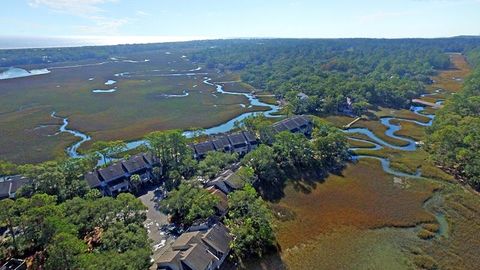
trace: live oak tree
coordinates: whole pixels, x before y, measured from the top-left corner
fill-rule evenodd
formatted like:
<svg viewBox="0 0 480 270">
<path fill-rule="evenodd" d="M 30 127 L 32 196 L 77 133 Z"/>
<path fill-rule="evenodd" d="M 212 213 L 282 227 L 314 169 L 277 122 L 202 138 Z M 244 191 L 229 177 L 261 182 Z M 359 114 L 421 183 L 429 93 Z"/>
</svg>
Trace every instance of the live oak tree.
<svg viewBox="0 0 480 270">
<path fill-rule="evenodd" d="M 225 223 L 233 236 L 233 240 L 231 246 L 234 255 L 240 260 L 253 257 L 260 257 L 275 246 L 275 237 L 272 220 L 272 215 L 265 202 L 258 195 L 255 190 L 251 185 L 247 184 L 243 189 L 234 192 L 228 195 L 229 211 Z"/>
<path fill-rule="evenodd" d="M 186 182 L 179 185 L 177 189 L 172 190 L 165 199 L 160 202 L 161 209 L 168 214 L 172 215 L 172 220 L 185 226 L 191 225 L 195 221 L 204 219 L 210 217 L 215 213 L 214 208 L 219 199 L 217 197 L 206 190 L 193 183 Z"/>
<path fill-rule="evenodd" d="M 0 201 L 2 208 L 0 216 L 0 224 L 12 227 L 12 240 L 3 243 L 0 250 L 6 250 L 10 244 L 16 246 L 16 255 L 22 257 L 33 252 L 39 255 L 35 263 L 37 268 L 54 269 L 145 269 L 150 266 L 150 246 L 147 234 L 143 224 L 146 218 L 145 213 L 146 207 L 131 194 L 121 194 L 116 198 L 108 197 L 83 199 L 78 197 L 59 204 L 57 197 L 44 194 L 36 194 L 29 198 L 20 198 L 15 201 L 8 200 Z M 97 240 L 86 241 L 87 239 L 96 239 Z M 97 237 L 90 238 L 91 234 Z M 45 257 L 45 262 L 40 259 Z"/>
</svg>

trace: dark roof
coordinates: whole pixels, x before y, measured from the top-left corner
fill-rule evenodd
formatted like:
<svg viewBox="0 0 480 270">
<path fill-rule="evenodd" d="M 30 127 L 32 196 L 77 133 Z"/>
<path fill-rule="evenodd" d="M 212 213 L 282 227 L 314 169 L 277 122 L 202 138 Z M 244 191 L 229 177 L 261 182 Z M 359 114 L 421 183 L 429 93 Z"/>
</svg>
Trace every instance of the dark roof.
<svg viewBox="0 0 480 270">
<path fill-rule="evenodd" d="M 96 188 L 100 186 L 101 185 L 101 181 L 100 179 L 97 171 L 92 171 L 94 172 L 90 172 L 86 173 L 84 177 L 88 184 L 89 184 L 90 188 Z"/>
<path fill-rule="evenodd" d="M 215 149 L 213 143 L 209 141 L 200 143 L 194 145 L 195 150 L 198 155 L 203 155 L 211 151 L 215 151 Z"/>
<path fill-rule="evenodd" d="M 202 239 L 205 243 L 216 251 L 221 253 L 224 254 L 228 252 L 229 250 L 229 245 L 232 240 L 232 238 L 229 233 L 228 229 L 222 224 L 221 223 L 217 223 L 205 233 Z"/>
<path fill-rule="evenodd" d="M 223 150 L 227 147 L 231 147 L 230 143 L 227 137 L 223 136 L 219 137 L 218 137 L 212 140 L 212 142 L 214 146 L 217 150 Z"/>
<path fill-rule="evenodd" d="M 290 119 L 285 119 L 283 123 L 290 131 L 297 129 L 300 127 L 292 118 L 288 118 Z"/>
<path fill-rule="evenodd" d="M 252 132 L 246 131 L 242 133 L 244 134 L 244 136 L 248 142 L 257 142 L 257 138 L 256 137 Z"/>
<path fill-rule="evenodd" d="M 132 174 L 139 171 L 144 170 L 149 168 L 150 166 L 146 161 L 144 158 L 144 154 L 139 154 L 126 159 L 128 160 L 123 160 L 122 163 L 128 173 Z"/>
<path fill-rule="evenodd" d="M 232 145 L 236 145 L 246 143 L 247 141 L 243 134 L 244 133 L 236 133 L 228 135 L 228 138 Z"/>
<path fill-rule="evenodd" d="M 279 132 L 288 131 L 293 131 L 296 129 L 304 128 L 306 126 L 311 123 L 311 119 L 307 116 L 302 115 L 298 116 L 295 116 L 285 119 L 274 124 L 273 125 L 274 130 L 279 133 Z"/>
<path fill-rule="evenodd" d="M 215 179 L 207 183 L 207 186 L 214 186 L 215 188 L 220 190 L 227 194 L 231 192 L 230 191 L 229 187 L 225 184 L 224 179 L 222 176 L 220 176 Z"/>
<path fill-rule="evenodd" d="M 0 182 L 0 198 L 5 198 L 10 197 L 11 194 L 15 194 L 16 193 L 18 189 L 27 184 L 31 183 L 31 180 L 23 176 L 19 175 L 14 175 L 16 176 L 7 176 L 3 178 Z"/>
<path fill-rule="evenodd" d="M 183 265 L 184 264 L 185 264 L 192 269 L 199 270 L 204 270 L 208 269 L 210 265 L 214 262 L 215 258 L 215 257 L 206 250 L 204 245 L 200 244 L 193 244 L 191 248 L 186 251 L 182 254 L 183 256 L 181 261 Z"/>
<path fill-rule="evenodd" d="M 160 165 L 160 161 L 157 157 L 150 153 L 144 153 L 143 156 L 146 162 L 152 166 Z"/>
<path fill-rule="evenodd" d="M 311 119 L 309 117 L 301 115 L 302 116 L 297 116 L 292 118 L 292 120 L 296 122 L 300 127 L 307 125 L 311 123 Z"/>
<path fill-rule="evenodd" d="M 99 169 L 98 171 L 101 177 L 107 182 L 109 182 L 120 178 L 125 176 L 125 172 L 121 163 L 114 163 L 105 168 Z"/>
<path fill-rule="evenodd" d="M 212 186 L 207 189 L 207 191 L 216 196 L 219 200 L 216 206 L 215 206 L 221 214 L 227 213 L 226 212 L 228 208 L 228 198 L 226 194 L 227 193 L 225 193 L 219 189 L 218 189 L 213 186 Z"/>
<path fill-rule="evenodd" d="M 286 131 L 290 130 L 283 124 L 283 121 L 276 123 L 273 125 L 273 129 L 278 133 L 285 131 Z"/>
</svg>

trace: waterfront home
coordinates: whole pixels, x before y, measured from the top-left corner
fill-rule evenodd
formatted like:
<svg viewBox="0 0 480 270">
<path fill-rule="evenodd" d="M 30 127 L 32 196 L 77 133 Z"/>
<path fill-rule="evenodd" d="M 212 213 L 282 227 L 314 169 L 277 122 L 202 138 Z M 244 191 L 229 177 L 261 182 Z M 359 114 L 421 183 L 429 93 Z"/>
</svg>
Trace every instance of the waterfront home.
<svg viewBox="0 0 480 270">
<path fill-rule="evenodd" d="M 214 138 L 212 141 L 213 144 L 216 150 L 217 151 L 230 152 L 232 151 L 230 143 L 227 137 L 225 136 L 219 136 L 221 137 Z"/>
<path fill-rule="evenodd" d="M 253 133 L 247 131 L 230 134 L 215 137 L 210 140 L 203 142 L 195 144 L 190 145 L 190 146 L 194 152 L 194 158 L 198 160 L 203 159 L 210 152 L 216 151 L 221 152 L 232 153 L 234 152 L 243 155 L 257 148 L 258 144 L 258 140 Z"/>
<path fill-rule="evenodd" d="M 208 270 L 219 269 L 230 252 L 230 244 L 232 238 L 227 229 L 222 223 L 216 223 L 212 226 L 205 230 L 190 231 L 182 234 L 175 240 L 170 249 L 163 254 L 157 261 L 157 269 L 162 270 Z"/>
<path fill-rule="evenodd" d="M 275 132 L 278 133 L 285 131 L 289 131 L 293 133 L 302 133 L 307 136 L 310 136 L 313 129 L 313 123 L 311 119 L 307 116 L 301 115 L 300 116 L 296 116 L 285 119 L 274 124 L 272 126 Z"/>
<path fill-rule="evenodd" d="M 154 167 L 161 167 L 159 160 L 151 154 L 142 153 L 109 165 L 107 167 L 98 169 L 87 173 L 84 177 L 90 187 L 98 189 L 105 195 L 110 196 L 114 196 L 122 192 L 126 192 L 130 191 L 130 179 L 132 175 L 139 175 L 143 184 L 153 180 L 152 172 Z"/>
<path fill-rule="evenodd" d="M 243 155 L 249 152 L 250 146 L 249 148 L 249 144 L 247 140 L 242 132 L 238 133 L 236 133 L 228 135 L 227 137 L 229 141 L 232 146 L 233 152 L 240 154 L 238 155 Z"/>
<path fill-rule="evenodd" d="M 98 174 L 103 181 L 104 185 L 103 186 L 103 190 L 106 194 L 110 196 L 114 196 L 122 192 L 126 192 L 130 190 L 130 185 L 128 180 L 129 176 L 123 166 L 121 162 L 117 162 L 110 165 L 104 168 L 98 169 Z"/>
<path fill-rule="evenodd" d="M 31 183 L 31 180 L 23 176 L 19 175 L 14 175 L 16 176 L 10 176 L 0 177 L 0 200 L 8 198 L 13 199 L 16 197 L 16 192 L 23 186 L 27 184 Z"/>
<path fill-rule="evenodd" d="M 194 151 L 194 158 L 197 159 L 204 159 L 208 152 L 211 152 L 216 151 L 214 144 L 210 141 L 208 141 L 199 143 L 193 145 Z"/>
</svg>

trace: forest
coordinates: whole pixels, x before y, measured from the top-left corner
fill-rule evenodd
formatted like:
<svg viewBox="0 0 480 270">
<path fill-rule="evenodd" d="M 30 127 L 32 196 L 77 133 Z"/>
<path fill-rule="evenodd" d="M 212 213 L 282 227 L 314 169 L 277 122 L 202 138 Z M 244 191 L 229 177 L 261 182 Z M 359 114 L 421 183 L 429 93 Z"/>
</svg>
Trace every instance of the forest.
<svg viewBox="0 0 480 270">
<path fill-rule="evenodd" d="M 430 153 L 433 160 L 438 164 L 464 182 L 469 184 L 476 189 L 480 190 L 480 91 L 480 50 L 476 49 L 467 53 L 467 58 L 471 65 L 475 67 L 474 71 L 464 83 L 462 91 L 452 96 L 446 103 L 444 108 L 439 111 L 433 125 L 428 131 L 427 149 Z"/>
<path fill-rule="evenodd" d="M 409 108 L 411 99 L 425 92 L 425 86 L 433 82 L 429 79 L 437 70 L 449 68 L 451 64 L 445 52 L 465 52 L 480 44 L 480 39 L 464 37 L 449 39 L 430 39 L 379 40 L 361 39 L 314 40 L 256 40 L 224 42 L 222 46 L 212 47 L 192 54 L 191 59 L 205 64 L 210 68 L 217 68 L 223 71 L 240 72 L 242 80 L 260 90 L 270 91 L 289 102 L 293 113 L 312 113 L 329 114 L 341 112 L 352 114 L 360 114 L 370 107 L 380 106 L 398 108 Z M 307 95 L 298 103 L 299 93 Z"/>
</svg>

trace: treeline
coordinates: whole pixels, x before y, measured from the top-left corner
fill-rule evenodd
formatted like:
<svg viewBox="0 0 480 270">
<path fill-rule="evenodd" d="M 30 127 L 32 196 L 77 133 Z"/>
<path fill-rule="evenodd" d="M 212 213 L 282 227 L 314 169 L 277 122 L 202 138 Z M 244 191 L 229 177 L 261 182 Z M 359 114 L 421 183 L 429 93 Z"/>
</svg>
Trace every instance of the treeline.
<svg viewBox="0 0 480 270">
<path fill-rule="evenodd" d="M 90 60 L 106 60 L 112 57 L 124 56 L 128 54 L 147 52 L 155 52 L 161 50 L 168 50 L 183 49 L 187 48 L 191 49 L 199 46 L 203 47 L 207 45 L 197 42 L 180 42 L 176 43 L 164 43 L 146 44 L 124 45 L 102 46 L 67 47 L 63 48 L 47 48 L 25 49 L 10 49 L 0 50 L 0 67 L 22 66 L 36 64 L 50 64 L 60 62 Z"/>
<path fill-rule="evenodd" d="M 60 203 L 57 197 L 44 194 L 37 194 L 29 198 L 20 198 L 15 201 L 8 199 L 0 201 L 0 225 L 8 228 L 8 238 L 0 244 L 0 262 L 9 257 L 28 257 L 28 263 L 32 269 L 147 269 L 150 265 L 150 256 L 151 252 L 147 233 L 143 226 L 145 219 L 145 206 L 131 194 L 120 194 L 117 198 L 105 197 L 101 198 L 98 192 L 93 191 L 83 199 L 79 197 Z"/>
<path fill-rule="evenodd" d="M 360 113 L 370 106 L 409 107 L 411 99 L 424 92 L 424 85 L 432 82 L 429 78 L 438 69 L 450 68 L 450 61 L 445 52 L 462 52 L 470 48 L 480 45 L 480 38 L 466 38 L 446 39 L 411 39 L 389 40 L 354 39 L 324 40 L 301 40 L 289 39 L 230 41 L 224 41 L 221 45 L 195 53 L 191 56 L 192 60 L 205 63 L 208 67 L 241 72 L 241 79 L 259 89 L 267 90 L 287 99 L 292 106 L 293 113 L 336 113 L 342 111 Z M 308 98 L 295 103 L 295 99 L 299 93 L 307 94 Z"/>
<path fill-rule="evenodd" d="M 470 54 L 469 62 L 477 64 L 477 67 L 464 83 L 462 91 L 454 95 L 446 102 L 445 107 L 438 112 L 432 127 L 428 129 L 427 148 L 433 160 L 445 169 L 453 174 L 459 179 L 469 184 L 476 189 L 480 191 L 480 80 L 479 51 L 477 50 Z"/>
</svg>

